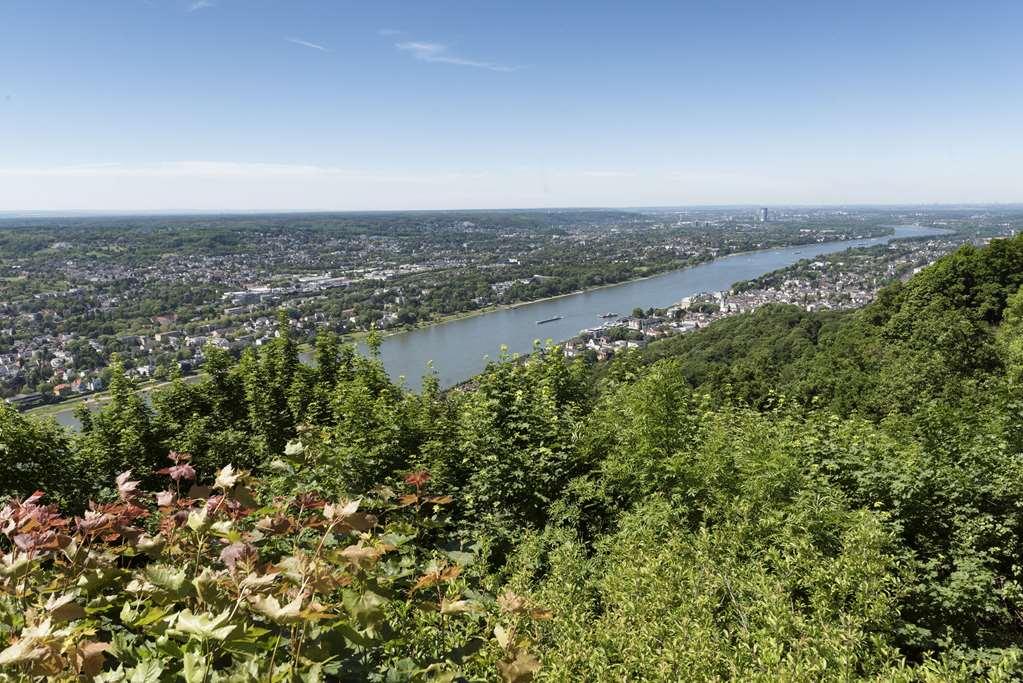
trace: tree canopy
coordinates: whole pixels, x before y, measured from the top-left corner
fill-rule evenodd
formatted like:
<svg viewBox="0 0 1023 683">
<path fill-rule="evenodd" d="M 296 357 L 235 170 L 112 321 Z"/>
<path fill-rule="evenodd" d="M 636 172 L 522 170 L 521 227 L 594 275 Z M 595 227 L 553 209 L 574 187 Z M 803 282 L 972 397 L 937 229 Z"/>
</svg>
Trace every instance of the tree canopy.
<svg viewBox="0 0 1023 683">
<path fill-rule="evenodd" d="M 73 436 L 0 406 L 0 455 L 4 460 L 0 585 L 0 670 L 7 676 L 95 677 L 99 680 L 325 680 L 950 680 L 1013 680 L 1023 674 L 1023 568 L 1023 237 L 959 250 L 857 312 L 817 314 L 771 306 L 635 352 L 596 370 L 547 346 L 524 358 L 502 356 L 467 388 L 441 392 L 430 374 L 417 394 L 391 382 L 377 355 L 363 356 L 331 334 L 318 339 L 316 365 L 301 365 L 284 319 L 274 342 L 239 359 L 210 349 L 206 373 L 198 383 L 175 382 L 146 402 L 115 366 L 110 400 Z"/>
</svg>

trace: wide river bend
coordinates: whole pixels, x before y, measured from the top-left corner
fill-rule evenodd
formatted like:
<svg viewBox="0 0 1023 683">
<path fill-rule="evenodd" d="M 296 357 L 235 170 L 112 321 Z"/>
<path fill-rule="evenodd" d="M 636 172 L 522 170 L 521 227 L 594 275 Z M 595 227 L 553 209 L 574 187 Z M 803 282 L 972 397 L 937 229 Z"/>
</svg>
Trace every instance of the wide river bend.
<svg viewBox="0 0 1023 683">
<path fill-rule="evenodd" d="M 442 387 L 448 387 L 472 377 L 498 356 L 503 344 L 512 352 L 529 352 L 535 340 L 564 340 L 601 323 L 600 315 L 609 312 L 627 316 L 635 307 L 668 307 L 681 299 L 698 293 L 725 290 L 738 281 L 751 279 L 805 259 L 849 249 L 888 243 L 892 240 L 946 234 L 944 230 L 914 226 L 897 226 L 892 235 L 874 238 L 819 243 L 735 254 L 702 264 L 641 279 L 509 308 L 404 332 L 385 337 L 381 349 L 381 357 L 388 371 L 394 379 L 403 378 L 409 388 L 418 389 L 431 361 Z M 70 408 L 53 415 L 58 422 L 74 429 L 81 427 Z M 536 322 L 558 316 L 562 319 L 540 325 Z"/>
</svg>

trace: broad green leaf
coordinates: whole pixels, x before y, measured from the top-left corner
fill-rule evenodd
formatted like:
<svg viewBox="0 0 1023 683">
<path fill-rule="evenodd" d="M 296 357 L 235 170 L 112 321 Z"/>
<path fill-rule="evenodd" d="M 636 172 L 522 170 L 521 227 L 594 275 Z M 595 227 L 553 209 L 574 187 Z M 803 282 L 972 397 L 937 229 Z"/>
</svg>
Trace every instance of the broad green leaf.
<svg viewBox="0 0 1023 683">
<path fill-rule="evenodd" d="M 187 526 L 194 531 L 198 532 L 204 528 L 206 524 L 208 515 L 208 506 L 204 506 L 199 509 L 194 509 L 189 512 L 187 522 Z"/>
<path fill-rule="evenodd" d="M 165 538 L 158 536 L 154 537 L 143 534 L 136 545 L 137 549 L 154 559 L 158 557 L 162 551 L 165 545 Z"/>
<path fill-rule="evenodd" d="M 92 593 L 108 585 L 124 573 L 116 567 L 98 567 L 86 571 L 79 577 L 76 586 L 82 589 L 87 593 Z"/>
<path fill-rule="evenodd" d="M 461 566 L 467 566 L 472 564 L 476 558 L 475 554 L 468 552 L 452 550 L 454 551 L 443 551 L 445 556 L 446 556 L 454 563 Z"/>
<path fill-rule="evenodd" d="M 46 608 L 52 618 L 58 621 L 70 621 L 79 619 L 85 616 L 85 612 L 83 608 L 74 601 L 76 597 L 74 593 L 69 593 L 59 597 L 54 595 L 49 598 L 46 604 Z"/>
<path fill-rule="evenodd" d="M 468 600 L 458 600 L 450 601 L 444 598 L 441 603 L 440 610 L 441 614 L 456 614 L 477 611 L 481 606 Z"/>
<path fill-rule="evenodd" d="M 19 578 L 31 571 L 35 563 L 25 553 L 12 552 L 2 556 L 2 561 L 0 561 L 0 576 L 14 579 Z"/>
<path fill-rule="evenodd" d="M 422 678 L 430 683 L 452 683 L 463 678 L 458 670 L 445 663 L 434 663 L 421 672 Z"/>
<path fill-rule="evenodd" d="M 214 483 L 214 487 L 226 491 L 234 487 L 240 477 L 235 471 L 233 466 L 228 464 L 218 472 Z"/>
<path fill-rule="evenodd" d="M 182 594 L 188 578 L 186 571 L 183 569 L 177 569 L 168 565 L 162 564 L 152 564 L 145 568 L 145 577 L 155 587 L 176 596 Z"/>
<path fill-rule="evenodd" d="M 221 537 L 226 537 L 231 534 L 233 528 L 233 524 L 231 520 L 221 520 L 210 525 L 210 532 L 214 535 Z"/>
<path fill-rule="evenodd" d="M 125 602 L 119 614 L 119 617 L 122 622 L 129 624 L 133 624 L 138 615 L 138 613 L 131 602 Z"/>
<path fill-rule="evenodd" d="M 157 622 L 164 618 L 168 611 L 164 608 L 154 606 L 145 611 L 142 616 L 137 619 L 133 624 L 137 627 L 143 627 L 148 626 Z"/>
<path fill-rule="evenodd" d="M 201 654 L 193 650 L 188 650 L 184 653 L 183 662 L 183 668 L 182 673 L 186 683 L 201 683 L 206 679 L 208 667 L 207 659 Z"/>
<path fill-rule="evenodd" d="M 215 617 L 205 613 L 195 614 L 190 610 L 186 609 L 170 618 L 170 625 L 175 631 L 185 634 L 195 636 L 202 640 L 210 639 L 217 640 L 224 640 L 235 630 L 236 625 L 226 623 L 230 617 L 230 610 L 225 610 Z"/>
<path fill-rule="evenodd" d="M 300 615 L 302 604 L 302 596 L 300 595 L 290 602 L 282 607 L 276 596 L 260 596 L 253 597 L 250 601 L 253 609 L 257 612 L 278 623 L 293 623 L 300 620 Z"/>
<path fill-rule="evenodd" d="M 200 601 L 207 603 L 215 602 L 218 592 L 218 587 L 216 574 L 210 568 L 205 567 L 200 574 L 191 580 L 191 585 Z"/>
<path fill-rule="evenodd" d="M 163 664 L 158 659 L 147 659 L 139 662 L 131 671 L 130 683 L 159 683 L 162 674 L 164 670 Z"/>
<path fill-rule="evenodd" d="M 123 683 L 129 680 L 128 674 L 124 669 L 123 664 L 119 664 L 118 668 L 99 673 L 92 678 L 92 683 Z"/>
<path fill-rule="evenodd" d="M 382 606 L 387 602 L 386 598 L 372 591 L 367 590 L 363 591 L 346 590 L 343 595 L 343 604 L 352 616 L 364 627 L 377 623 L 383 618 Z"/>
<path fill-rule="evenodd" d="M 323 667 L 321 663 L 317 662 L 309 665 L 309 668 L 299 674 L 299 679 L 304 683 L 320 683 L 325 680 L 323 674 Z"/>
</svg>

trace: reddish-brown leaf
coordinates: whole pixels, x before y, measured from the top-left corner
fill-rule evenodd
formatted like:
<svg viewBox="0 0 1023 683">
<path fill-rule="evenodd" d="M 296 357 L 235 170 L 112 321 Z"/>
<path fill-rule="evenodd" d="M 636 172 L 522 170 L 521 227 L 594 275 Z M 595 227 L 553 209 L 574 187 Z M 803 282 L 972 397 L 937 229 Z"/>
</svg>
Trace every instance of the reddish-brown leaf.
<svg viewBox="0 0 1023 683">
<path fill-rule="evenodd" d="M 431 478 L 428 472 L 424 470 L 410 473 L 405 476 L 404 481 L 409 484 L 416 487 L 417 489 L 420 488 L 428 482 Z"/>
<path fill-rule="evenodd" d="M 519 652 L 513 660 L 507 660 L 498 662 L 498 667 L 502 680 L 506 683 L 527 683 L 533 680 L 534 675 L 540 668 L 540 663 L 538 659 L 524 650 Z"/>
</svg>

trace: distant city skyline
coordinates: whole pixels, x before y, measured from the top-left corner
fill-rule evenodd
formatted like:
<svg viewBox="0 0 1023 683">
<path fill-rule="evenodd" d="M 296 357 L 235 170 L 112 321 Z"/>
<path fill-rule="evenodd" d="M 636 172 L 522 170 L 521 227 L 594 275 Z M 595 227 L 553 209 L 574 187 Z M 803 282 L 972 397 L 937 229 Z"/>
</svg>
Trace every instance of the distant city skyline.
<svg viewBox="0 0 1023 683">
<path fill-rule="evenodd" d="M 974 5 L 946 0 L 891 3 L 739 2 L 725 9 L 704 3 L 525 2 L 485 7 L 455 0 L 425 3 L 232 0 L 141 0 L 89 3 L 16 0 L 0 5 L 0 211 L 233 212 L 739 205 L 749 207 L 1017 203 L 1023 200 L 1023 2 L 998 0 Z"/>
</svg>

